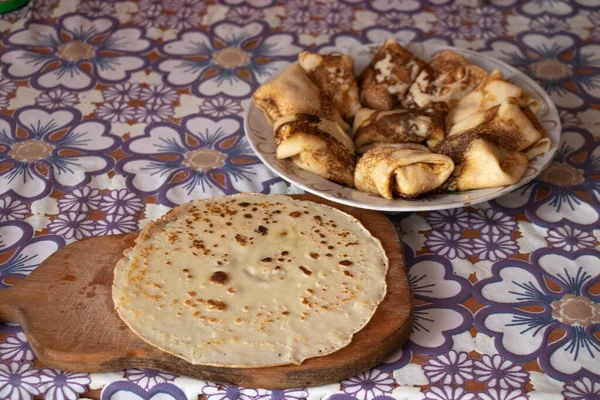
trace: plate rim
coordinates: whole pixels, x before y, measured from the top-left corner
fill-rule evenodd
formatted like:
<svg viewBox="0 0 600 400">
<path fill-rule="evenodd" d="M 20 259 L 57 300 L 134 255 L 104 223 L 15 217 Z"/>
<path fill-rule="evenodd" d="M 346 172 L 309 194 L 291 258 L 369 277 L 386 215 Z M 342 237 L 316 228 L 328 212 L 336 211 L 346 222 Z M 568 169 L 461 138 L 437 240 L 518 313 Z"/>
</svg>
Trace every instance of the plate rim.
<svg viewBox="0 0 600 400">
<path fill-rule="evenodd" d="M 415 44 L 430 48 L 434 53 L 443 50 L 453 50 L 461 54 L 483 59 L 493 64 L 498 65 L 511 72 L 511 76 L 520 75 L 524 77 L 529 85 L 544 95 L 543 99 L 548 108 L 548 115 L 552 114 L 557 116 L 555 129 L 559 130 L 559 140 L 553 141 L 547 153 L 549 157 L 545 164 L 538 168 L 536 172 L 512 185 L 499 187 L 498 191 L 471 200 L 464 198 L 448 204 L 439 204 L 415 203 L 415 205 L 394 205 L 392 200 L 390 205 L 372 204 L 350 199 L 341 198 L 331 194 L 312 188 L 307 185 L 281 173 L 271 164 L 257 147 L 251 138 L 249 122 L 251 112 L 255 109 L 261 112 L 256 105 L 252 96 L 244 114 L 243 121 L 245 135 L 253 151 L 263 164 L 278 177 L 299 188 L 320 197 L 342 204 L 359 208 L 385 212 L 407 212 L 444 210 L 465 207 L 489 201 L 510 193 L 528 184 L 536 178 L 551 164 L 558 149 L 562 127 L 558 110 L 548 94 L 535 80 L 516 68 L 496 58 L 467 49 L 446 45 L 415 42 Z M 381 47 L 382 43 L 364 43 L 361 48 Z M 357 190 L 329 181 L 344 189 Z M 467 197 L 469 192 L 461 192 Z M 330 46 L 336 48 L 342 48 L 338 46 Z"/>
</svg>

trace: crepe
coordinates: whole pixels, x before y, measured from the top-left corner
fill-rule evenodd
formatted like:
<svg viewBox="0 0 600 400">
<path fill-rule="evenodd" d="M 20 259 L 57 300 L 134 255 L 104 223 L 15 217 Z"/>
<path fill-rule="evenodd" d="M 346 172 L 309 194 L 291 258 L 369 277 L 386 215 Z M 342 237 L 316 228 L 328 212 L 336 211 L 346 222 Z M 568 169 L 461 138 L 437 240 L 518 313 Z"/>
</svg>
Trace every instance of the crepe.
<svg viewBox="0 0 600 400">
<path fill-rule="evenodd" d="M 296 166 L 325 178 L 349 187 L 353 187 L 354 157 L 355 151 L 353 142 L 347 134 L 334 122 L 311 115 L 303 114 L 285 117 L 277 121 L 274 126 L 275 141 L 277 145 L 277 158 L 282 159 L 290 158 Z"/>
<path fill-rule="evenodd" d="M 395 103 L 401 100 L 408 88 L 425 66 L 425 63 L 409 51 L 405 49 L 393 39 L 388 39 L 379 50 L 370 63 L 362 72 L 359 79 L 360 85 L 360 95 L 361 101 L 365 107 L 380 110 L 391 110 Z"/>
<path fill-rule="evenodd" d="M 270 81 L 260 86 L 255 92 L 253 96 L 254 101 L 259 108 L 265 113 L 268 121 L 272 124 L 279 119 L 283 117 L 300 113 L 310 114 L 336 121 L 343 129 L 348 129 L 349 125 L 343 120 L 339 112 L 327 98 L 323 96 L 319 89 L 311 80 L 299 64 L 293 64 L 279 75 Z"/>
<path fill-rule="evenodd" d="M 461 55 L 450 50 L 443 50 L 436 55 L 417 77 L 408 90 L 403 101 L 403 105 L 408 108 L 422 108 L 427 106 L 433 102 L 445 102 L 452 106 L 453 101 L 461 98 L 469 93 L 487 78 L 487 72 L 479 67 L 469 63 L 466 58 Z"/>
<path fill-rule="evenodd" d="M 353 335 L 366 325 L 385 296 L 388 261 L 380 242 L 354 218 L 334 208 L 306 201 L 297 201 L 285 196 L 243 194 L 196 201 L 177 207 L 157 221 L 149 223 L 141 232 L 133 248 L 127 250 L 115 269 L 113 300 L 119 316 L 136 334 L 151 345 L 195 364 L 229 367 L 262 367 L 299 363 L 308 358 L 329 354 L 349 344 Z"/>
<path fill-rule="evenodd" d="M 517 99 L 519 106 L 523 108 L 528 107 L 532 110 L 534 114 L 541 108 L 541 102 L 521 88 L 511 83 L 507 82 L 502 74 L 499 70 L 495 69 L 479 87 L 459 100 L 449 113 L 446 121 L 448 126 L 452 126 L 463 119 L 469 116 L 489 109 L 500 104 L 506 99 L 511 97 Z"/>
<path fill-rule="evenodd" d="M 444 120 L 447 108 L 441 103 L 437 103 L 431 107 L 423 110 L 408 110 L 400 109 L 385 111 L 380 111 L 363 108 L 356 115 L 353 128 L 353 139 L 358 153 L 365 153 L 372 143 L 418 143 L 425 142 L 431 148 L 438 144 L 444 137 Z"/>
<path fill-rule="evenodd" d="M 528 164 L 528 156 L 522 152 L 507 150 L 500 144 L 500 137 L 492 130 L 481 128 L 476 128 L 458 135 L 449 136 L 433 150 L 451 157 L 456 165 L 453 175 L 445 186 L 449 190 L 457 190 L 461 191 L 511 185 L 517 183 L 526 171 Z"/>
<path fill-rule="evenodd" d="M 299 63 L 311 80 L 319 89 L 322 95 L 330 101 L 334 107 L 346 121 L 352 121 L 355 114 L 361 106 L 358 94 L 358 88 L 354 71 L 354 60 L 351 56 L 345 55 L 338 56 L 332 55 L 322 55 L 306 51 L 300 53 L 298 57 Z"/>
<path fill-rule="evenodd" d="M 360 191 L 378 194 L 387 199 L 391 199 L 395 197 L 412 198 L 431 191 L 441 186 L 451 174 L 454 168 L 454 163 L 449 157 L 431 152 L 424 146 L 416 144 L 377 144 L 360 158 L 356 166 L 355 179 L 355 186 Z"/>
<path fill-rule="evenodd" d="M 498 137 L 499 142 L 502 147 L 508 150 L 522 151 L 534 146 L 535 150 L 531 155 L 538 155 L 549 150 L 550 142 L 547 133 L 528 106 L 522 109 L 518 98 L 508 97 L 501 104 L 484 111 L 473 114 L 453 125 L 448 132 L 448 136 L 460 135 L 475 128 L 493 131 Z"/>
</svg>

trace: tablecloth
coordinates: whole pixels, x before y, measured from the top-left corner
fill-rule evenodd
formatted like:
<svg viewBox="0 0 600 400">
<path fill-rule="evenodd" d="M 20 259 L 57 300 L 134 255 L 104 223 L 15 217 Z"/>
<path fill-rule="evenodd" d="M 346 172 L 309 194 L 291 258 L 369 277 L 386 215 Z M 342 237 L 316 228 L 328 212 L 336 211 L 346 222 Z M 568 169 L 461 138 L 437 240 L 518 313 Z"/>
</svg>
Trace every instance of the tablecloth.
<svg viewBox="0 0 600 400">
<path fill-rule="evenodd" d="M 403 238 L 415 305 L 415 324 L 409 342 L 378 368 L 324 387 L 271 391 L 220 385 L 147 369 L 133 369 L 108 373 L 64 372 L 45 367 L 35 358 L 19 325 L 0 324 L 0 398 L 21 399 L 129 398 L 138 399 L 273 400 L 364 400 L 419 399 L 444 400 L 599 399 L 600 395 L 600 9 L 599 0 L 491 0 L 484 7 L 473 2 L 446 0 L 311 1 L 246 0 L 201 1 L 197 0 L 32 0 L 28 6 L 0 17 L 0 289 L 16 285 L 60 246 L 89 237 L 136 231 L 174 206 L 191 200 L 240 192 L 288 193 L 297 191 L 262 166 L 243 135 L 242 116 L 254 89 L 284 65 L 294 61 L 299 51 L 334 45 L 361 45 L 395 37 L 404 42 L 442 43 L 474 49 L 515 66 L 542 85 L 558 107 L 564 129 L 556 158 L 539 178 L 515 192 L 491 202 L 461 209 L 389 215 Z"/>
</svg>

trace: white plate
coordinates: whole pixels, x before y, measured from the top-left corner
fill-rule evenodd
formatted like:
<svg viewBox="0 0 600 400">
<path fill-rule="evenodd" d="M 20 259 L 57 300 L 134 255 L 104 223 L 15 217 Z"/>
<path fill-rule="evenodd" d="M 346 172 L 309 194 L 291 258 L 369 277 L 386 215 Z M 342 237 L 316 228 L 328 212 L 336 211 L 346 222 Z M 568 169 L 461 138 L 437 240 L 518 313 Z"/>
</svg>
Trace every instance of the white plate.
<svg viewBox="0 0 600 400">
<path fill-rule="evenodd" d="M 319 196 L 340 203 L 360 208 L 392 212 L 401 212 L 457 208 L 491 200 L 516 189 L 534 179 L 551 162 L 559 144 L 561 129 L 559 114 L 551 99 L 537 83 L 516 69 L 496 59 L 467 50 L 448 46 L 413 44 L 408 46 L 409 50 L 422 59 L 428 61 L 433 54 L 444 49 L 450 49 L 464 56 L 472 63 L 481 67 L 490 73 L 496 67 L 503 73 L 506 79 L 523 88 L 541 100 L 543 104 L 537 116 L 552 140 L 551 148 L 547 153 L 530 162 L 527 171 L 518 183 L 508 186 L 459 192 L 451 192 L 427 196 L 417 199 L 408 200 L 404 199 L 386 200 L 378 195 L 366 193 L 337 184 L 314 174 L 300 169 L 288 160 L 280 160 L 276 158 L 276 146 L 273 135 L 273 128 L 268 123 L 263 113 L 252 101 L 247 109 L 244 123 L 246 135 L 253 149 L 261 160 L 265 164 L 276 174 L 290 183 Z M 336 53 L 344 53 L 355 57 L 355 72 L 357 76 L 368 64 L 380 45 L 366 45 L 360 47 L 336 48 Z"/>
</svg>

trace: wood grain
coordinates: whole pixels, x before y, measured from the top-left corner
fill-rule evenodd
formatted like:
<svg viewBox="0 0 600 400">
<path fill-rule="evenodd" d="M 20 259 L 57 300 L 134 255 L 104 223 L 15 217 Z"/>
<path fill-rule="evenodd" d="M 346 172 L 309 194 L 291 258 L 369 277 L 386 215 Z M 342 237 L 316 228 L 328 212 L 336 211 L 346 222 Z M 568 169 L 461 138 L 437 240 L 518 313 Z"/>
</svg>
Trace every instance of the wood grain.
<svg viewBox="0 0 600 400">
<path fill-rule="evenodd" d="M 344 206 L 310 195 L 301 195 L 293 197 L 333 206 L 358 218 L 371 233 L 380 239 L 391 262 L 387 277 L 388 290 L 385 298 L 366 327 L 355 335 L 350 345 L 330 355 L 310 359 L 299 365 L 262 368 L 229 368 L 192 365 L 184 360 L 154 348 L 137 337 L 119 318 L 114 308 L 111 293 L 114 266 L 124 249 L 131 246 L 137 233 L 99 237 L 73 243 L 55 252 L 24 280 L 12 288 L 0 291 L 0 320 L 22 324 L 31 346 L 38 359 L 47 366 L 70 371 L 102 372 L 137 367 L 154 368 L 201 379 L 244 386 L 277 389 L 319 385 L 338 381 L 375 366 L 406 341 L 412 328 L 412 306 L 410 289 L 405 267 L 401 244 L 392 223 L 381 213 Z"/>
</svg>

